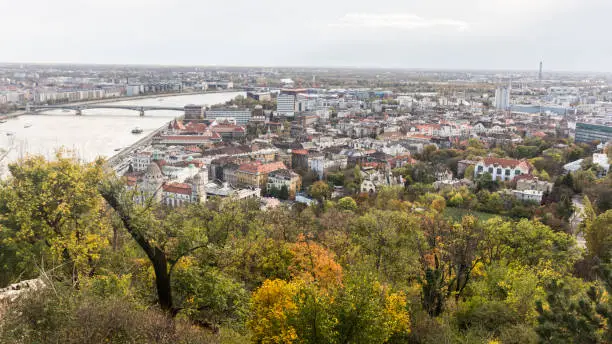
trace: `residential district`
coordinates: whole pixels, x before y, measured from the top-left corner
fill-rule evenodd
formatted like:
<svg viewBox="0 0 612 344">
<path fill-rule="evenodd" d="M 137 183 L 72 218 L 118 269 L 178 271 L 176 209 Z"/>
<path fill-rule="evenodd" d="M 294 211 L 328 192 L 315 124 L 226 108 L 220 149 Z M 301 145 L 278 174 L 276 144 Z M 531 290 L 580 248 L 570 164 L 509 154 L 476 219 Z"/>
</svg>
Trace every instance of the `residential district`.
<svg viewBox="0 0 612 344">
<path fill-rule="evenodd" d="M 326 181 L 334 197 L 375 193 L 388 186 L 428 185 L 451 198 L 461 190 L 481 190 L 488 179 L 494 185 L 485 187 L 500 197 L 540 205 L 560 196 L 554 192 L 556 178 L 583 170 L 593 171 L 593 178 L 603 178 L 610 168 L 606 146 L 612 138 L 612 89 L 607 75 L 545 73 L 541 68 L 530 72 L 460 72 L 356 70 L 234 68 L 222 69 L 131 67 L 35 66 L 5 65 L 0 68 L 0 105 L 5 112 L 21 108 L 27 104 L 57 104 L 100 99 L 160 94 L 235 89 L 246 93 L 229 102 L 209 107 L 197 104 L 185 106 L 185 115 L 169 123 L 148 141 L 120 159 L 117 169 L 142 201 L 151 197 L 173 208 L 191 202 L 205 202 L 208 197 L 261 198 L 263 207 L 275 207 L 283 202 L 310 204 L 317 201 L 309 189 L 318 180 Z"/>
<path fill-rule="evenodd" d="M 612 92 L 607 79 L 574 75 L 563 79 L 544 79 L 542 73 L 511 75 L 446 74 L 443 82 L 438 74 L 425 74 L 416 81 L 397 80 L 388 74 L 364 75 L 365 83 L 390 86 L 378 87 L 347 87 L 361 82 L 358 76 L 346 71 L 342 75 L 328 74 L 319 82 L 314 75 L 307 83 L 302 73 L 286 74 L 261 71 L 227 73 L 222 81 L 217 74 L 197 73 L 193 83 L 179 89 L 216 83 L 216 87 L 234 87 L 247 92 L 224 104 L 208 106 L 195 104 L 186 106 L 184 116 L 174 119 L 116 165 L 141 203 L 151 198 L 172 207 L 206 200 L 211 197 L 259 198 L 263 208 L 295 203 L 312 204 L 323 200 L 311 187 L 318 181 L 324 181 L 329 189 L 329 198 L 373 194 L 389 186 L 426 189 L 442 194 L 450 205 L 493 213 L 507 212 L 520 217 L 534 211 L 546 212 L 547 208 L 584 190 L 572 184 L 573 193 L 563 191 L 561 182 L 567 175 L 595 180 L 606 176 L 610 166 L 607 147 L 612 137 Z M 475 208 L 469 197 L 483 190 L 488 194 L 478 193 L 481 205 Z M 611 195 L 595 194 L 592 199 L 605 203 Z"/>
</svg>

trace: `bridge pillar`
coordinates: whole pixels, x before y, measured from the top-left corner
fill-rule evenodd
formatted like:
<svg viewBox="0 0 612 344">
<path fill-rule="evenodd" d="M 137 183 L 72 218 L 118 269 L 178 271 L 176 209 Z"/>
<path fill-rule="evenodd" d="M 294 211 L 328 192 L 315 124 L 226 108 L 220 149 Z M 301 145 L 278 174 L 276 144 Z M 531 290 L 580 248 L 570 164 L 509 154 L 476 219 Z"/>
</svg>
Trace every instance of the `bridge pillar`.
<svg viewBox="0 0 612 344">
<path fill-rule="evenodd" d="M 140 109 L 140 115 L 141 117 L 145 116 L 145 112 L 144 109 Z"/>
<path fill-rule="evenodd" d="M 32 112 L 30 106 L 29 102 L 27 105 L 26 103 L 26 107 L 25 109 L 26 113 L 30 113 Z"/>
<path fill-rule="evenodd" d="M 77 109 L 76 108 L 75 113 L 77 116 L 81 116 L 82 115 L 82 111 L 81 109 Z"/>
</svg>

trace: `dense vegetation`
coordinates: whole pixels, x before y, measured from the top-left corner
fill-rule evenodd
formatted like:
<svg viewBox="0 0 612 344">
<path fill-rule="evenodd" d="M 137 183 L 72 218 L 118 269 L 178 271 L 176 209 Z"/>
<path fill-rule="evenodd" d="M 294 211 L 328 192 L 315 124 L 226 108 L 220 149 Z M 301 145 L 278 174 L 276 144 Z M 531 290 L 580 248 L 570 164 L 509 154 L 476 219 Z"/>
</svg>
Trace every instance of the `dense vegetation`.
<svg viewBox="0 0 612 344">
<path fill-rule="evenodd" d="M 542 223 L 538 214 L 521 219 L 513 213 L 487 218 L 470 214 L 492 200 L 463 189 L 452 195 L 415 191 L 415 184 L 384 189 L 374 196 L 357 194 L 332 201 L 329 185 L 321 181 L 310 188 L 319 205 L 261 211 L 257 201 L 214 200 L 171 210 L 154 203 L 135 205 L 131 193 L 105 171 L 101 161 L 83 165 L 61 154 L 52 163 L 36 156 L 10 166 L 11 177 L 0 185 L 0 284 L 41 276 L 48 287 L 3 308 L 0 329 L 0 342 L 7 343 L 212 343 L 604 343 L 612 340 L 610 287 L 612 282 L 609 266 L 612 246 L 612 210 L 603 211 L 585 198 L 585 219 L 581 225 L 587 242 L 586 250 L 577 249 L 573 236 Z M 448 202 L 464 213 L 449 215 Z"/>
</svg>

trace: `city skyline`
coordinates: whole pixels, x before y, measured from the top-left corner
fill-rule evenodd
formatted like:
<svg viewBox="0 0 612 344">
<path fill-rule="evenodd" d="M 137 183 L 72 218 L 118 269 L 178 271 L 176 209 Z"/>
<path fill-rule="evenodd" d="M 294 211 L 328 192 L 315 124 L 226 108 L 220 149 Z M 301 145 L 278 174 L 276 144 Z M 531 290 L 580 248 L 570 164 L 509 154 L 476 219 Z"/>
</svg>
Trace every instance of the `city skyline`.
<svg viewBox="0 0 612 344">
<path fill-rule="evenodd" d="M 184 1 L 179 5 L 158 1 L 109 1 L 85 4 L 71 0 L 62 0 L 50 4 L 38 0 L 26 3 L 9 3 L 3 0 L 5 10 L 0 15 L 0 30 L 10 33 L 0 38 L 0 61 L 19 63 L 58 63 L 153 65 L 328 67 L 455 70 L 537 70 L 538 61 L 544 60 L 545 71 L 585 71 L 612 72 L 608 57 L 612 55 L 612 48 L 606 42 L 605 33 L 610 31 L 610 23 L 605 18 L 612 5 L 602 0 L 589 0 L 589 7 L 575 0 L 515 1 L 511 2 L 473 0 L 449 2 L 441 0 L 424 3 L 389 1 L 374 4 L 363 1 L 353 1 L 349 4 L 315 1 L 301 6 L 277 1 L 265 1 L 254 4 L 245 1 L 219 2 Z"/>
</svg>

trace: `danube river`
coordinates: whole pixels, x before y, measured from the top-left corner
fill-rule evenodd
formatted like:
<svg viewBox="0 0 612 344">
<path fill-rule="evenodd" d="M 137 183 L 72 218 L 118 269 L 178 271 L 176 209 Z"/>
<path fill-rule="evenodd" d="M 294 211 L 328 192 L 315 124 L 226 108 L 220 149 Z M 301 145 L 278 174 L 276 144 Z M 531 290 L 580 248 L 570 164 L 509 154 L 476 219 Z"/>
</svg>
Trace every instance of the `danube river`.
<svg viewBox="0 0 612 344">
<path fill-rule="evenodd" d="M 116 150 L 129 146 L 177 116 L 182 116 L 184 112 L 170 111 L 147 111 L 144 117 L 140 117 L 137 111 L 114 109 L 91 109 L 82 111 L 82 116 L 76 116 L 73 111 L 54 110 L 35 115 L 25 115 L 10 119 L 5 123 L 0 123 L 0 148 L 11 151 L 1 165 L 29 154 L 39 154 L 49 158 L 53 157 L 57 149 L 64 147 L 73 151 L 82 159 L 90 161 L 99 156 L 109 157 L 115 154 Z M 165 97 L 123 101 L 108 103 L 115 105 L 131 105 L 181 107 L 187 104 L 210 105 L 222 103 L 240 95 L 245 95 L 245 92 L 229 92 L 225 93 L 216 93 Z M 138 126 L 145 131 L 141 134 L 132 134 L 131 130 Z"/>
</svg>

